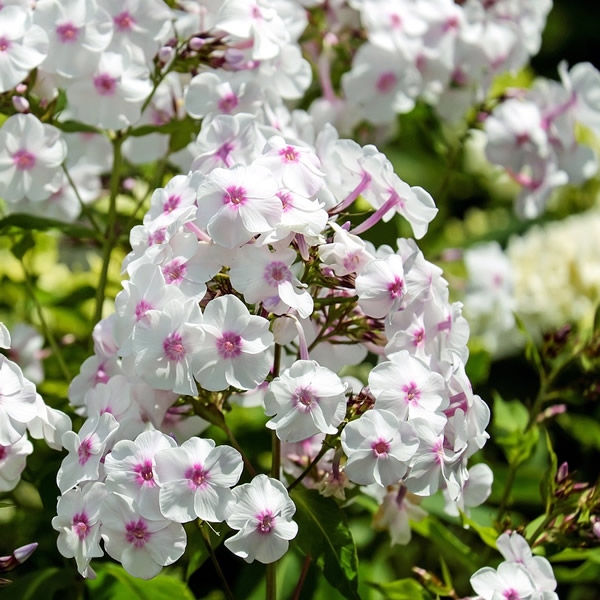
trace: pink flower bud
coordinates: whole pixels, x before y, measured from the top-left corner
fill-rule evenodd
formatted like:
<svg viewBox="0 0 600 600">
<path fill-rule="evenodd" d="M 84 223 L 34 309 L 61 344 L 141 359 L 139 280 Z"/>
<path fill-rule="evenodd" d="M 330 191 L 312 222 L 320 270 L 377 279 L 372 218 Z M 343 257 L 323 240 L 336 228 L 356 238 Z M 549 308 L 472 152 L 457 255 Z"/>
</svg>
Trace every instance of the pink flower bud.
<svg viewBox="0 0 600 600">
<path fill-rule="evenodd" d="M 30 105 L 27 99 L 21 96 L 13 96 L 12 101 L 13 107 L 20 113 L 26 113 L 29 111 Z"/>
<path fill-rule="evenodd" d="M 197 37 L 194 37 L 190 39 L 188 44 L 190 49 L 195 51 L 199 50 L 205 45 L 206 41 L 205 39 Z"/>
<path fill-rule="evenodd" d="M 175 56 L 175 51 L 172 47 L 168 46 L 162 46 L 158 52 L 158 58 L 161 63 L 166 64 L 170 62 Z"/>
</svg>

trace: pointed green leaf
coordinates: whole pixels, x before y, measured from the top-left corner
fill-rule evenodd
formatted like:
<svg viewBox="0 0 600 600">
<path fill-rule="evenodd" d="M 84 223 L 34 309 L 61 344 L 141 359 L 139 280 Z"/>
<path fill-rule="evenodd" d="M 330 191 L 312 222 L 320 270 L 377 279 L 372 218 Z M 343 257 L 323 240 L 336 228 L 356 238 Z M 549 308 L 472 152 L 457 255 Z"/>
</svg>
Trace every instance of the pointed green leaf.
<svg viewBox="0 0 600 600">
<path fill-rule="evenodd" d="M 34 230 L 38 230 L 43 231 L 52 229 L 61 231 L 67 235 L 77 238 L 94 238 L 96 235 L 93 230 L 85 227 L 57 220 L 25 214 L 15 213 L 8 216 L 0 220 L 0 233 L 3 233 L 12 227 L 27 231 Z"/>
<path fill-rule="evenodd" d="M 291 491 L 291 496 L 296 505 L 297 510 L 295 518 L 299 527 L 296 543 L 304 554 L 310 555 L 316 565 L 322 570 L 327 581 L 347 598 L 359 600 L 358 589 L 358 561 L 356 549 L 345 514 L 333 499 L 323 497 L 315 490 L 308 490 L 300 486 Z"/>
<path fill-rule="evenodd" d="M 409 578 L 399 580 L 383 584 L 375 583 L 370 584 L 382 594 L 386 600 L 430 600 L 434 597 L 416 580 Z"/>
<path fill-rule="evenodd" d="M 98 576 L 96 580 L 85 580 L 91 592 L 92 600 L 188 600 L 194 600 L 194 596 L 185 583 L 174 577 L 166 575 L 159 575 L 150 580 L 142 580 L 129 575 L 121 566 L 107 561 L 98 570 Z"/>
</svg>

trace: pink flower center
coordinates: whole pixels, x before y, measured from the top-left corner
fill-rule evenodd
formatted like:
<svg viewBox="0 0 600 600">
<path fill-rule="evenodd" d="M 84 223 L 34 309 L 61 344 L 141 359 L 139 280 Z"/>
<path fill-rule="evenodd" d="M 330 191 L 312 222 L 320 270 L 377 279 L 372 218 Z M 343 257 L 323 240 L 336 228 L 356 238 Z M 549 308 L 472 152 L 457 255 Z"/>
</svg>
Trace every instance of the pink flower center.
<svg viewBox="0 0 600 600">
<path fill-rule="evenodd" d="M 234 145 L 226 141 L 216 152 L 216 156 L 220 158 L 226 164 L 229 158 L 229 154 L 235 149 Z"/>
<path fill-rule="evenodd" d="M 413 334 L 413 342 L 412 342 L 414 346 L 418 346 L 424 342 L 425 336 L 425 330 L 421 328 L 421 329 L 416 330 Z"/>
<path fill-rule="evenodd" d="M 118 31 L 123 32 L 130 30 L 135 23 L 135 21 L 131 14 L 127 11 L 123 11 L 114 17 L 113 21 Z"/>
<path fill-rule="evenodd" d="M 35 166 L 36 162 L 36 157 L 31 153 L 24 149 L 20 149 L 12 155 L 13 162 L 18 171 L 27 171 L 31 169 Z"/>
<path fill-rule="evenodd" d="M 395 13 L 394 13 L 390 15 L 390 20 L 392 28 L 396 29 L 400 28 L 402 24 L 402 20 L 399 14 Z"/>
<path fill-rule="evenodd" d="M 94 379 L 95 385 L 99 383 L 107 383 L 110 378 L 107 372 L 106 372 L 104 363 L 102 363 L 97 369 Z"/>
<path fill-rule="evenodd" d="M 161 228 L 155 232 L 150 234 L 148 238 L 148 245 L 152 245 L 164 243 L 166 239 L 166 228 Z"/>
<path fill-rule="evenodd" d="M 208 481 L 208 471 L 204 470 L 203 466 L 196 463 L 192 468 L 188 469 L 185 473 L 185 478 L 189 480 L 192 487 L 202 487 L 206 485 Z"/>
<path fill-rule="evenodd" d="M 136 483 L 141 486 L 148 487 L 153 487 L 157 484 L 154 480 L 154 476 L 153 472 L 152 463 L 149 459 L 144 461 L 145 462 L 135 465 L 134 470 L 137 474 L 136 479 Z"/>
<path fill-rule="evenodd" d="M 356 252 L 351 252 L 343 258 L 342 264 L 345 269 L 350 272 L 355 272 L 358 267 L 359 267 L 360 263 L 360 255 Z"/>
<path fill-rule="evenodd" d="M 238 106 L 239 102 L 238 98 L 234 93 L 229 93 L 218 100 L 218 106 L 219 110 L 223 112 L 229 114 Z"/>
<path fill-rule="evenodd" d="M 283 211 L 286 211 L 294 207 L 291 195 L 289 193 L 281 192 L 277 192 L 277 194 L 276 194 L 279 198 L 281 200 L 282 204 Z"/>
<path fill-rule="evenodd" d="M 289 269 L 282 261 L 275 261 L 266 265 L 263 277 L 270 286 L 278 286 L 281 282 L 291 280 L 291 275 Z"/>
<path fill-rule="evenodd" d="M 516 590 L 512 589 L 509 589 L 505 591 L 504 590 L 503 594 L 506 599 L 507 600 L 520 600 L 520 595 Z"/>
<path fill-rule="evenodd" d="M 275 523 L 276 518 L 270 510 L 258 515 L 258 523 L 256 528 L 259 534 L 268 534 L 274 529 Z"/>
<path fill-rule="evenodd" d="M 91 455 L 91 451 L 92 443 L 90 438 L 85 438 L 81 443 L 78 450 L 78 461 L 81 466 L 85 465 L 89 459 Z"/>
<path fill-rule="evenodd" d="M 300 387 L 295 390 L 292 399 L 292 401 L 295 407 L 299 409 L 303 412 L 310 412 L 314 407 L 317 403 L 317 398 L 314 393 L 312 389 L 308 387 Z"/>
<path fill-rule="evenodd" d="M 151 537 L 151 532 L 149 532 L 145 521 L 140 518 L 137 522 L 133 521 L 128 522 L 125 526 L 126 532 L 126 539 L 128 543 L 132 544 L 137 548 L 142 548 Z"/>
<path fill-rule="evenodd" d="M 187 266 L 179 259 L 175 259 L 169 263 L 162 268 L 162 272 L 164 276 L 167 283 L 172 284 L 179 284 L 184 278 L 186 274 L 187 270 Z"/>
<path fill-rule="evenodd" d="M 292 146 L 288 146 L 279 150 L 279 154 L 282 158 L 283 162 L 298 162 L 298 158 L 299 154 Z"/>
<path fill-rule="evenodd" d="M 186 353 L 181 336 L 176 332 L 172 332 L 163 340 L 163 348 L 165 356 L 172 361 L 178 361 L 183 359 Z"/>
<path fill-rule="evenodd" d="M 237 186 L 231 186 L 227 188 L 227 189 L 223 199 L 226 204 L 233 204 L 234 206 L 238 206 L 243 203 L 247 200 L 246 193 L 245 189 L 241 187 Z"/>
<path fill-rule="evenodd" d="M 4 52 L 8 50 L 10 48 L 11 44 L 9 40 L 5 37 L 0 37 L 0 52 Z"/>
<path fill-rule="evenodd" d="M 145 315 L 147 311 L 152 309 L 152 307 L 147 301 L 142 299 L 140 302 L 138 302 L 135 308 L 135 313 L 136 321 L 141 320 Z"/>
<path fill-rule="evenodd" d="M 106 73 L 102 73 L 94 77 L 93 81 L 96 91 L 102 96 L 109 96 L 113 95 L 116 89 L 116 79 Z"/>
<path fill-rule="evenodd" d="M 453 16 L 449 18 L 446 21 L 443 26 L 443 31 L 446 32 L 452 30 L 457 29 L 459 25 L 459 21 L 457 17 L 458 16 Z"/>
<path fill-rule="evenodd" d="M 436 455 L 435 458 L 435 462 L 440 465 L 443 463 L 444 459 L 444 455 L 443 440 L 439 440 L 433 445 L 432 452 Z"/>
<path fill-rule="evenodd" d="M 80 541 L 84 541 L 90 531 L 89 522 L 86 513 L 78 513 L 73 516 L 72 523 L 72 529 L 77 535 Z"/>
<path fill-rule="evenodd" d="M 388 285 L 387 289 L 389 294 L 392 299 L 396 299 L 402 296 L 404 289 L 404 282 L 400 277 L 396 276 L 393 282 Z"/>
<path fill-rule="evenodd" d="M 170 213 L 178 207 L 181 201 L 181 196 L 174 194 L 168 197 L 163 206 L 163 213 L 167 214 Z"/>
<path fill-rule="evenodd" d="M 56 26 L 56 33 L 62 43 L 71 43 L 76 42 L 79 34 L 79 29 L 70 22 Z"/>
<path fill-rule="evenodd" d="M 7 449 L 8 448 L 1 445 L 0 446 L 0 461 L 4 460 L 7 456 L 8 454 Z"/>
<path fill-rule="evenodd" d="M 218 353 L 221 357 L 226 359 L 238 357 L 241 353 L 242 344 L 241 343 L 241 336 L 240 336 L 233 332 L 224 332 L 221 338 L 218 339 L 216 343 Z"/>
<path fill-rule="evenodd" d="M 414 382 L 411 383 L 402 387 L 402 391 L 403 391 L 405 395 L 404 399 L 406 403 L 414 405 L 418 404 L 418 400 L 420 397 L 420 392 L 418 388 Z"/>
<path fill-rule="evenodd" d="M 387 441 L 380 438 L 377 441 L 372 443 L 371 446 L 373 452 L 377 458 L 386 458 L 389 452 L 390 448 L 390 443 Z"/>
<path fill-rule="evenodd" d="M 378 77 L 376 84 L 376 89 L 381 93 L 386 94 L 391 92 L 395 88 L 397 81 L 397 76 L 392 72 L 384 72 Z"/>
</svg>

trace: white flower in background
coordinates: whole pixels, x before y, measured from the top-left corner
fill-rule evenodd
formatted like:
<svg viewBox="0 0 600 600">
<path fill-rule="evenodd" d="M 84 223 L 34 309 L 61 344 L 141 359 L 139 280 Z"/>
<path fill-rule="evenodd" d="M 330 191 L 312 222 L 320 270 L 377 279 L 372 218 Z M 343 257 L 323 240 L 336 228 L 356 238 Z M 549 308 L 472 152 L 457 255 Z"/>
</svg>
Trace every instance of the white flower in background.
<svg viewBox="0 0 600 600">
<path fill-rule="evenodd" d="M 48 37 L 45 31 L 37 25 L 32 24 L 32 16 L 30 11 L 22 7 L 14 5 L 0 5 L 0 93 L 6 92 L 25 79 L 29 72 L 40 65 L 48 53 Z"/>
<path fill-rule="evenodd" d="M 10 202 L 20 201 L 26 196 L 31 200 L 42 200 L 50 196 L 54 190 L 49 186 L 66 157 L 67 149 L 66 144 L 59 129 L 50 125 L 42 123 L 38 118 L 31 114 L 17 114 L 9 117 L 0 128 L 0 196 Z"/>
<path fill-rule="evenodd" d="M 96 0 L 38 0 L 34 13 L 34 22 L 43 28 L 49 37 L 48 55 L 40 67 L 45 71 L 68 77 L 78 77 L 93 70 L 99 60 L 101 52 L 106 49 L 111 40 L 113 31 L 112 21 L 108 13 L 97 5 Z"/>
<path fill-rule="evenodd" d="M 11 342 L 11 338 L 10 333 L 4 323 L 0 322 L 0 348 L 6 349 L 10 348 Z"/>
<path fill-rule="evenodd" d="M 87 124 L 107 129 L 120 130 L 136 122 L 140 118 L 142 105 L 152 88 L 147 67 L 124 54 L 118 54 L 111 52 L 103 52 L 98 64 L 92 73 L 67 84 L 66 91 L 70 116 Z"/>
<path fill-rule="evenodd" d="M 239 530 L 236 534 L 225 541 L 225 546 L 236 555 L 248 562 L 258 561 L 265 564 L 276 561 L 287 552 L 290 540 L 296 537 L 298 529 L 297 523 L 292 520 L 296 508 L 283 484 L 279 481 L 262 474 L 257 476 L 249 483 L 234 488 L 235 501 L 232 506 L 232 511 L 226 522 L 232 529 Z"/>
<path fill-rule="evenodd" d="M 274 429 L 281 440 L 285 442 L 298 442 L 319 433 L 335 434 L 346 414 L 346 386 L 336 374 L 314 361 L 298 360 L 270 383 L 268 391 L 264 398 L 266 415 L 274 417 L 265 425 L 270 429 Z"/>
</svg>

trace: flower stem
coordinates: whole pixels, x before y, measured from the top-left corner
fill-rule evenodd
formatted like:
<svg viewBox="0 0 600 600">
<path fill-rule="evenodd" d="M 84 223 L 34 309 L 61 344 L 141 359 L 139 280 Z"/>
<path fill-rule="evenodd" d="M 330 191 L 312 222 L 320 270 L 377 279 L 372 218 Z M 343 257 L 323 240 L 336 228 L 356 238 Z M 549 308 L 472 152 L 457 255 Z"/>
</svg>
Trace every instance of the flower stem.
<svg viewBox="0 0 600 600">
<path fill-rule="evenodd" d="M 203 521 L 197 525 L 200 530 L 203 541 L 218 576 L 223 586 L 223 590 L 227 599 L 230 600 L 236 600 L 229 586 L 226 578 L 219 564 L 204 526 Z"/>
<path fill-rule="evenodd" d="M 322 448 L 319 452 L 305 468 L 302 472 L 288 487 L 288 492 L 290 491 L 300 483 L 316 465 L 330 448 L 328 445 L 323 444 Z"/>
<path fill-rule="evenodd" d="M 309 555 L 307 555 L 304 560 L 300 576 L 292 597 L 292 600 L 300 600 L 302 588 L 312 561 L 312 557 Z"/>
<path fill-rule="evenodd" d="M 116 229 L 116 220 L 117 216 L 116 203 L 120 185 L 120 178 L 122 163 L 121 147 L 125 137 L 118 135 L 113 141 L 113 146 L 114 156 L 110 182 L 109 209 L 102 255 L 102 266 L 96 296 L 95 312 L 93 322 L 94 325 L 101 320 L 111 256 L 117 238 Z"/>
</svg>

